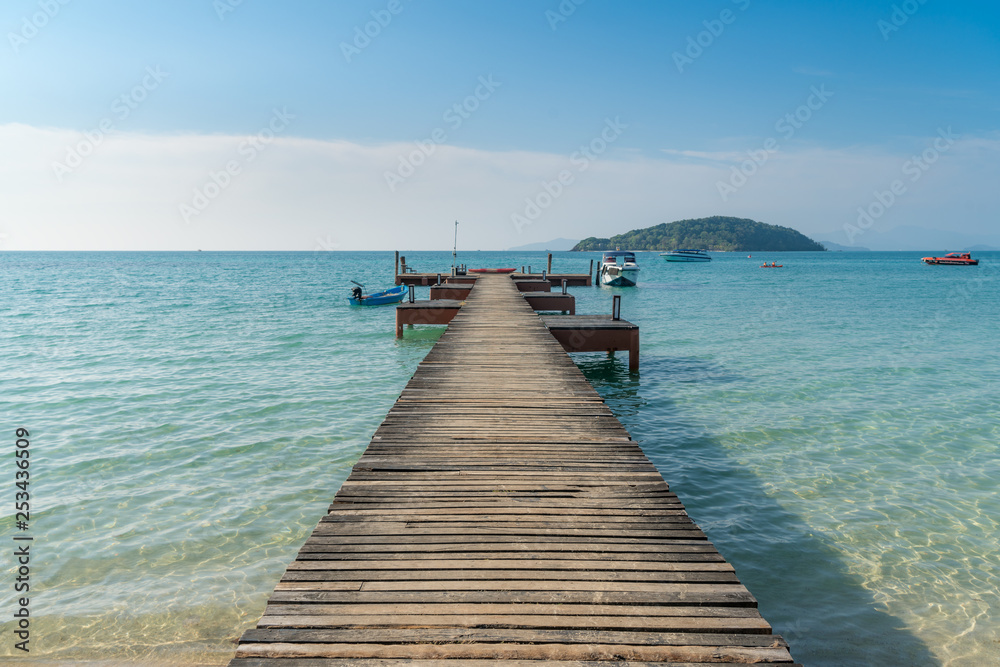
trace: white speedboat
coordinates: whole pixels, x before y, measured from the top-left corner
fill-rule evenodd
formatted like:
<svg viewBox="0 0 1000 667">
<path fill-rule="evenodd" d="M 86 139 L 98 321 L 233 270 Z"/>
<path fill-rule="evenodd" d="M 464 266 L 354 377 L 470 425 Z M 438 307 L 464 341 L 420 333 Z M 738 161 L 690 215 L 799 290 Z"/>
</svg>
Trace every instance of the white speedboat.
<svg viewBox="0 0 1000 667">
<path fill-rule="evenodd" d="M 601 285 L 618 286 L 633 286 L 637 283 L 639 269 L 633 252 L 610 251 L 604 253 L 599 273 L 599 281 Z"/>
<path fill-rule="evenodd" d="M 708 255 L 706 250 L 682 249 L 679 249 L 663 253 L 659 255 L 669 262 L 706 262 L 711 261 L 711 257 Z"/>
</svg>

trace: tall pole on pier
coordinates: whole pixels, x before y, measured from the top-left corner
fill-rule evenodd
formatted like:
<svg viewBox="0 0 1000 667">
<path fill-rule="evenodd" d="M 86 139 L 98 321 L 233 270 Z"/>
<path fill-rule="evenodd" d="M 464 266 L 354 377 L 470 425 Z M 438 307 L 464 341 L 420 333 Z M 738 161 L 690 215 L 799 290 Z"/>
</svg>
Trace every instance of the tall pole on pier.
<svg viewBox="0 0 1000 667">
<path fill-rule="evenodd" d="M 456 270 L 457 246 L 457 236 L 458 222 L 456 219 L 455 223 L 454 242 L 453 251 L 453 255 L 452 276 L 456 275 L 455 268 Z"/>
</svg>

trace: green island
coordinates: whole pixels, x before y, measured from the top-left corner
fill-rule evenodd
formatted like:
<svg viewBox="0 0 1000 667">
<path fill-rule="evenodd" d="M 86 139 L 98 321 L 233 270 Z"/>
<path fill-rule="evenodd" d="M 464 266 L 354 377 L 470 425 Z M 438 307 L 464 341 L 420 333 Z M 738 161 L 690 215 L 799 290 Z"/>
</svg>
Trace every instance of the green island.
<svg viewBox="0 0 1000 667">
<path fill-rule="evenodd" d="M 634 230 L 608 238 L 590 237 L 582 240 L 573 247 L 572 251 L 596 251 L 617 249 L 635 251 L 667 251 L 677 249 L 701 249 L 715 251 L 826 251 L 824 246 L 791 228 L 762 223 L 749 219 L 719 216 L 705 218 L 685 220 Z"/>
</svg>

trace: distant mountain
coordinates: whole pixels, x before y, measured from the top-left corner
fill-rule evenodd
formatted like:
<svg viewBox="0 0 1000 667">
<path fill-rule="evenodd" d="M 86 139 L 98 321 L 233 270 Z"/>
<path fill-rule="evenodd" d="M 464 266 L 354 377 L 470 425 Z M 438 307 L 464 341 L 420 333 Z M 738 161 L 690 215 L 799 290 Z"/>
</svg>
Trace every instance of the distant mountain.
<svg viewBox="0 0 1000 667">
<path fill-rule="evenodd" d="M 849 246 L 843 245 L 829 241 L 819 241 L 828 251 L 870 251 L 870 248 L 859 246 Z"/>
<path fill-rule="evenodd" d="M 579 242 L 572 250 L 588 251 L 601 250 L 663 251 L 684 248 L 720 251 L 824 251 L 825 247 L 791 228 L 767 224 L 748 219 L 715 216 L 707 218 L 677 221 L 636 230 L 608 238 L 590 237 Z"/>
<path fill-rule="evenodd" d="M 973 249 L 984 250 L 988 247 L 1000 247 L 1000 236 L 993 234 L 980 234 L 974 235 L 962 232 L 926 228 L 908 225 L 898 226 L 884 231 L 875 226 L 853 237 L 854 242 L 876 251 L 952 251 Z M 843 230 L 814 235 L 819 241 L 846 244 L 851 240 Z"/>
<path fill-rule="evenodd" d="M 578 243 L 578 240 L 561 238 L 557 238 L 547 242 L 535 243 L 509 248 L 508 251 L 568 251 L 572 249 L 574 245 Z"/>
</svg>

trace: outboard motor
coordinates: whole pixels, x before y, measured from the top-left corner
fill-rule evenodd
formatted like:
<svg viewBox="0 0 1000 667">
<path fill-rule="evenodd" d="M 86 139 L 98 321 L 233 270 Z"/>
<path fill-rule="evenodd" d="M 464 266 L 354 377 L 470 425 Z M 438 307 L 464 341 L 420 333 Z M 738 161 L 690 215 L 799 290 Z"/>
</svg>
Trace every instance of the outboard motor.
<svg viewBox="0 0 1000 667">
<path fill-rule="evenodd" d="M 361 288 L 356 286 L 356 287 L 352 288 L 352 297 L 358 301 L 362 300 L 363 293 Z"/>
</svg>

